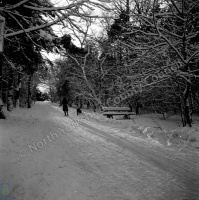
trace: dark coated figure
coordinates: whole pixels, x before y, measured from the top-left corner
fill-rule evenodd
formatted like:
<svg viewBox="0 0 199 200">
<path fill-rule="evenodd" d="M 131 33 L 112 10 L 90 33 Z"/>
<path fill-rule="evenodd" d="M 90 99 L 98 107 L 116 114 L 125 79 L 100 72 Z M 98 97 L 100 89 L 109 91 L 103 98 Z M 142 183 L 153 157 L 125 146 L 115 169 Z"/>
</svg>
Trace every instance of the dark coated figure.
<svg viewBox="0 0 199 200">
<path fill-rule="evenodd" d="M 68 101 L 67 101 L 66 97 L 64 97 L 60 105 L 61 107 L 63 104 L 63 108 L 64 114 L 65 116 L 68 116 Z M 66 114 L 67 114 L 67 115 L 66 115 Z"/>
</svg>

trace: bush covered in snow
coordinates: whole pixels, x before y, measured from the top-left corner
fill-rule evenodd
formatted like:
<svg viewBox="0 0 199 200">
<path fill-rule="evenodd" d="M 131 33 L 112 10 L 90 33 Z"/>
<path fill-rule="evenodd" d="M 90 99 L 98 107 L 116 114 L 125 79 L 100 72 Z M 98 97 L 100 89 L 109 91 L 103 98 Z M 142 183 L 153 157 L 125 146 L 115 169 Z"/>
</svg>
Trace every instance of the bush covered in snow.
<svg viewBox="0 0 199 200">
<path fill-rule="evenodd" d="M 152 128 L 148 127 L 140 127 L 140 130 L 141 128 L 143 134 L 147 135 L 148 137 L 153 138 L 157 140 L 162 144 L 169 146 L 172 144 L 182 144 L 195 147 L 195 148 L 199 148 L 199 133 L 197 130 L 187 127 L 177 129 L 173 130 L 153 130 Z"/>
</svg>

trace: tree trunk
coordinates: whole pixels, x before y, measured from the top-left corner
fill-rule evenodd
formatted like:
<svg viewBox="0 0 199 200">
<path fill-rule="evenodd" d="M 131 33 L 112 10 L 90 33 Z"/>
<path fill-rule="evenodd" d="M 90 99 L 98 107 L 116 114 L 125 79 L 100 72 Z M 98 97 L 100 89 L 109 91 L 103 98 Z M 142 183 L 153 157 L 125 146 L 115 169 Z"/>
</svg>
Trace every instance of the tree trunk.
<svg viewBox="0 0 199 200">
<path fill-rule="evenodd" d="M 16 108 L 20 107 L 19 106 L 19 99 L 20 95 L 21 83 L 21 75 L 22 74 L 18 73 L 18 85 L 16 89 Z"/>
<path fill-rule="evenodd" d="M 81 110 L 83 106 L 82 100 L 81 98 L 80 101 L 79 106 Z"/>
<path fill-rule="evenodd" d="M 31 81 L 32 75 L 29 75 L 28 80 L 28 93 L 27 104 L 27 108 L 31 108 Z"/>
<path fill-rule="evenodd" d="M 53 91 L 50 85 L 49 89 L 50 91 L 50 95 L 51 103 L 54 103 L 54 96 L 53 98 L 54 94 L 53 96 Z"/>
<path fill-rule="evenodd" d="M 2 56 L 0 53 L 0 102 L 2 99 L 2 69 L 3 71 L 2 67 L 3 65 L 2 60 Z"/>
<path fill-rule="evenodd" d="M 90 102 L 88 100 L 87 105 L 87 109 L 91 108 L 90 107 Z"/>
<path fill-rule="evenodd" d="M 185 122 L 184 116 L 183 112 L 184 114 L 183 105 L 182 101 L 180 101 L 179 105 L 181 117 L 182 123 L 184 128 L 185 125 L 186 127 Z"/>
<path fill-rule="evenodd" d="M 6 118 L 4 114 L 2 108 L 3 110 L 2 92 L 2 64 L 3 66 L 2 59 L 1 60 L 2 56 L 0 53 L 0 119 L 5 119 Z"/>
<path fill-rule="evenodd" d="M 187 83 L 187 84 L 184 97 L 184 113 L 185 125 L 184 123 L 185 127 L 188 123 L 189 127 L 192 127 L 191 110 L 190 107 L 190 96 L 191 92 L 190 94 L 191 87 L 190 83 Z"/>
<path fill-rule="evenodd" d="M 8 86 L 7 101 L 7 110 L 11 112 L 13 108 L 13 88 L 14 90 L 13 83 L 13 75 L 14 77 L 13 69 L 10 69 L 9 75 Z"/>
<path fill-rule="evenodd" d="M 189 75 L 190 71 L 189 65 L 187 62 L 184 67 L 185 70 L 184 71 L 188 73 L 187 77 L 185 77 L 189 80 L 186 83 L 186 88 L 184 92 L 184 96 L 183 100 L 184 106 L 184 114 L 183 112 L 184 118 L 184 125 L 182 126 L 186 126 L 188 124 L 190 128 L 192 126 L 191 111 L 190 107 L 191 93 L 191 79 Z M 186 36 L 187 28 L 187 21 L 188 20 L 184 21 L 183 28 L 182 46 L 182 53 L 184 61 L 188 60 L 187 59 L 187 40 Z M 182 0 L 182 18 L 186 19 L 185 8 L 185 0 Z"/>
</svg>

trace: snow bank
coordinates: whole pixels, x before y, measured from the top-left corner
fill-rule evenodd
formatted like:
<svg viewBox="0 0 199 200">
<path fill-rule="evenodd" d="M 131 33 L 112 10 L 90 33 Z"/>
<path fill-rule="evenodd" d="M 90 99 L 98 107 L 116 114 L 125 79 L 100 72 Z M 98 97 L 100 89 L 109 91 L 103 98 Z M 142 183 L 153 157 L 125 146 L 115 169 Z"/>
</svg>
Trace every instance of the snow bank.
<svg viewBox="0 0 199 200">
<path fill-rule="evenodd" d="M 156 140 L 165 146 L 169 146 L 177 144 L 177 145 L 181 145 L 193 147 L 199 149 L 199 132 L 196 130 L 192 128 L 184 127 L 186 128 L 180 128 L 173 130 L 165 130 L 167 129 L 161 130 L 154 130 L 153 128 L 149 127 L 143 128 L 145 127 L 141 127 L 142 133 L 146 135 L 152 139 Z"/>
<path fill-rule="evenodd" d="M 181 121 L 180 123 L 180 119 L 178 116 L 174 116 L 174 117 L 168 120 L 164 120 L 160 119 L 160 116 L 156 114 L 152 114 L 135 116 L 130 120 L 122 120 L 122 118 L 116 118 L 112 119 L 106 118 L 101 114 L 98 114 L 98 120 L 107 124 L 114 125 L 118 126 L 119 128 L 125 130 L 123 129 L 128 130 L 128 133 L 130 133 L 134 134 L 137 129 L 136 133 L 140 133 L 140 136 L 144 136 L 167 147 L 174 146 L 186 147 L 190 147 L 195 149 L 199 149 L 199 124 L 195 122 L 192 128 L 188 127 L 180 127 Z"/>
</svg>

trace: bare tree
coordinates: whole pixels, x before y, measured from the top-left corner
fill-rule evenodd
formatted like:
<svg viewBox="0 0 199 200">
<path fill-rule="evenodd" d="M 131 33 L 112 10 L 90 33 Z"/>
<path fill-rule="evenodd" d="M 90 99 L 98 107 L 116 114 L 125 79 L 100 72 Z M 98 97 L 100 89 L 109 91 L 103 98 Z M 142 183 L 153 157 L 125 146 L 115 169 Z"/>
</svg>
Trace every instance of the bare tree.
<svg viewBox="0 0 199 200">
<path fill-rule="evenodd" d="M 140 1 L 142 2 L 135 1 L 136 9 L 131 9 L 130 13 L 131 19 L 131 25 L 128 32 L 122 34 L 129 36 L 129 40 L 120 42 L 136 52 L 137 58 L 131 61 L 131 65 L 133 65 L 144 60 L 148 60 L 153 59 L 153 67 L 149 65 L 150 69 L 159 68 L 161 61 L 158 59 L 162 58 L 162 67 L 166 69 L 173 66 L 178 69 L 174 73 L 174 74 L 179 85 L 178 89 L 183 120 L 183 126 L 187 125 L 191 126 L 192 122 L 191 115 L 191 103 L 192 99 L 191 94 L 194 81 L 197 76 L 198 56 L 199 52 L 198 47 L 198 28 L 197 21 L 199 16 L 198 12 L 199 8 L 199 1 L 191 0 L 187 1 L 183 0 L 180 1 L 168 0 L 163 1 L 157 0 L 151 1 Z M 143 2 L 147 3 L 147 9 L 143 10 Z"/>
<path fill-rule="evenodd" d="M 4 17 L 6 22 L 5 24 L 4 37 L 6 50 L 3 55 L 7 59 L 0 58 L 0 87 L 1 89 L 2 75 L 2 67 L 3 63 L 9 61 L 15 65 L 16 63 L 10 60 L 13 55 L 10 54 L 9 49 L 11 47 L 15 47 L 15 52 L 20 51 L 27 60 L 31 61 L 32 58 L 28 56 L 30 56 L 23 46 L 23 42 L 27 42 L 35 52 L 39 52 L 43 49 L 48 51 L 52 51 L 53 47 L 59 44 L 59 38 L 55 35 L 50 27 L 55 24 L 61 25 L 63 27 L 68 27 L 66 26 L 75 27 L 78 29 L 80 20 L 88 21 L 92 18 L 96 18 L 101 17 L 91 13 L 95 8 L 104 9 L 108 9 L 100 2 L 95 2 L 88 0 L 73 1 L 72 3 L 67 1 L 64 6 L 59 7 L 55 5 L 49 0 L 18 0 L 13 2 L 12 0 L 2 0 L 0 3 L 0 15 Z M 32 64 L 36 70 L 37 68 L 35 63 Z M 19 91 L 20 85 L 20 80 L 17 87 Z M 15 66 L 13 70 L 17 70 Z M 0 99 L 1 97 L 1 90 L 0 92 Z M 80 33 L 82 31 L 79 29 Z"/>
</svg>

